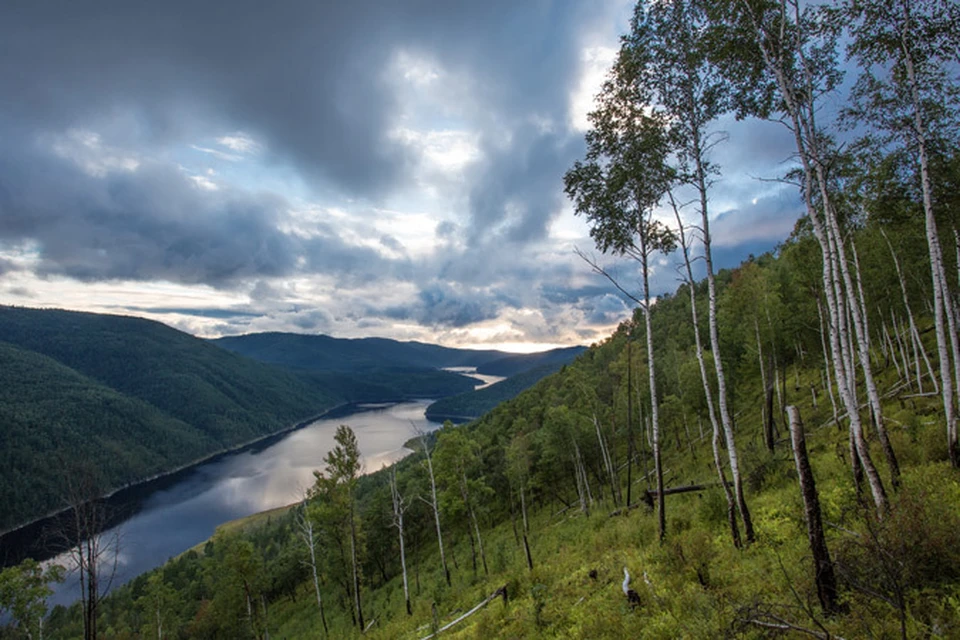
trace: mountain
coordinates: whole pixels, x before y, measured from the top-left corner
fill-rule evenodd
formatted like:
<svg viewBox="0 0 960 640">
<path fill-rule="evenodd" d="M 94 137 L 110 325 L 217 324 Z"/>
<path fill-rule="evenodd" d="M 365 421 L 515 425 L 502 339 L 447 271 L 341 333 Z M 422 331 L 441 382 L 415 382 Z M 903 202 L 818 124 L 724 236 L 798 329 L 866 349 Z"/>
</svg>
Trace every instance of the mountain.
<svg viewBox="0 0 960 640">
<path fill-rule="evenodd" d="M 448 372 L 417 368 L 367 370 L 362 374 L 297 371 L 252 360 L 157 322 L 133 317 L 0 306 L 0 532 L 64 506 L 63 465 L 77 463 L 97 469 L 103 493 L 281 430 L 345 402 L 397 400 L 412 397 L 441 397 L 473 389 L 476 380 Z"/>
<path fill-rule="evenodd" d="M 712 436 L 711 409 L 696 353 L 689 284 L 657 300 L 650 317 L 656 363 L 659 439 L 654 439 L 645 323 L 640 312 L 568 366 L 466 425 L 443 427 L 431 439 L 431 464 L 419 453 L 352 483 L 318 483 L 318 497 L 304 512 L 326 540 L 348 540 L 354 527 L 363 535 L 356 563 L 335 544 L 317 544 L 318 581 L 325 609 L 321 617 L 296 509 L 266 514 L 224 527 L 206 544 L 123 586 L 103 606 L 103 626 L 134 636 L 162 590 L 173 590 L 182 597 L 169 605 L 167 626 L 190 638 L 243 637 L 268 628 L 272 637 L 313 638 L 326 622 L 329 637 L 358 637 L 352 575 L 359 577 L 361 605 L 376 622 L 365 634 L 371 638 L 424 637 L 429 629 L 452 624 L 449 637 L 711 638 L 716 637 L 877 637 L 960 637 L 960 480 L 949 459 L 940 398 L 921 375 L 920 350 L 936 354 L 929 314 L 918 295 L 916 352 L 898 349 L 893 339 L 910 341 L 910 334 L 885 320 L 904 308 L 888 287 L 895 275 L 886 253 L 863 243 L 864 292 L 877 306 L 878 332 L 887 339 L 870 354 L 901 473 L 896 484 L 875 433 L 859 455 L 874 461 L 890 503 L 880 512 L 851 470 L 848 423 L 835 411 L 835 390 L 823 370 L 831 368 L 808 283 L 819 281 L 820 264 L 808 259 L 811 240 L 808 236 L 717 276 L 717 303 L 737 444 Z M 821 602 L 808 524 L 810 491 L 815 489 L 842 606 L 828 614 Z M 55 611 L 47 627 L 50 637 L 76 637 L 82 628 L 80 606 Z M 807 460 L 817 482 L 801 482 L 784 414 L 791 405 L 793 436 L 805 432 Z M 723 489 L 731 478 L 728 452 L 736 446 L 744 485 L 744 510 Z M 421 588 L 405 590 L 395 507 L 404 510 L 406 572 Z M 435 474 L 440 527 L 431 506 L 429 473 Z M 658 505 L 654 467 L 662 469 L 665 503 Z M 705 308 L 709 292 L 700 284 L 692 290 L 699 307 Z M 748 512 L 757 535 L 750 542 L 740 524 Z M 260 609 L 248 609 L 243 584 L 249 584 Z M 653 442 L 661 448 L 661 465 L 650 460 Z"/>
<path fill-rule="evenodd" d="M 517 374 L 484 388 L 455 395 L 438 400 L 427 407 L 426 416 L 430 421 L 439 422 L 447 420 L 461 422 L 478 418 L 502 403 L 515 397 L 544 378 L 560 370 L 565 364 L 551 362 Z"/>
<path fill-rule="evenodd" d="M 511 354 L 503 351 L 458 349 L 416 342 L 403 342 L 382 338 L 340 339 L 327 336 L 272 332 L 219 338 L 211 341 L 215 345 L 262 362 L 315 371 L 367 371 L 375 369 L 420 367 L 424 368 L 479 367 L 488 363 L 508 358 Z"/>
<path fill-rule="evenodd" d="M 581 346 L 565 347 L 537 353 L 525 354 L 511 354 L 505 357 L 485 362 L 477 366 L 477 373 L 509 377 L 536 368 L 544 366 L 554 366 L 554 370 L 558 370 L 563 365 L 571 362 L 588 348 Z"/>
</svg>

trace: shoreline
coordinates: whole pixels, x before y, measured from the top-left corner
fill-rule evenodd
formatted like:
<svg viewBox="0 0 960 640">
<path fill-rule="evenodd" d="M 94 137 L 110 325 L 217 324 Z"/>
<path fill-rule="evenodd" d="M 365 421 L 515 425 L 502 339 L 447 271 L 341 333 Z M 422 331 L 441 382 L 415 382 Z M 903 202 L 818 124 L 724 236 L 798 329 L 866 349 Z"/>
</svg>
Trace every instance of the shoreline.
<svg viewBox="0 0 960 640">
<path fill-rule="evenodd" d="M 343 402 L 310 417 L 299 421 L 290 426 L 205 455 L 171 469 L 115 488 L 99 497 L 99 500 L 108 500 L 125 491 L 138 488 L 149 483 L 163 479 L 224 456 L 238 452 L 271 438 L 288 434 L 321 419 L 325 419 L 335 412 L 351 406 L 357 406 L 369 403 L 361 403 Z M 6 530 L 0 531 L 0 539 L 47 520 L 61 516 L 69 512 L 71 507 L 65 507 L 37 517 Z M 385 401 L 391 404 L 399 401 Z"/>
</svg>

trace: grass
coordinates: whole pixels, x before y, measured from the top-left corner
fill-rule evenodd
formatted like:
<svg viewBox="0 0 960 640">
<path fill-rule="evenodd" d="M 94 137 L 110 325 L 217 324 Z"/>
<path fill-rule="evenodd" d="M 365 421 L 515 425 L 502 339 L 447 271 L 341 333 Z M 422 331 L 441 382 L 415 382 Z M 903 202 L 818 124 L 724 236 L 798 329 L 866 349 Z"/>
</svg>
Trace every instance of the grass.
<svg viewBox="0 0 960 640">
<path fill-rule="evenodd" d="M 763 449 L 749 424 L 759 425 L 759 416 L 748 413 L 740 418 L 741 450 L 748 476 L 748 499 L 759 539 L 741 551 L 732 546 L 725 516 L 726 504 L 719 489 L 669 497 L 667 505 L 668 533 L 665 543 L 657 544 L 655 515 L 643 506 L 619 517 L 609 517 L 613 504 L 596 504 L 589 518 L 571 510 L 557 517 L 551 504 L 542 506 L 531 518 L 531 546 L 536 568 L 530 571 L 508 520 L 484 532 L 490 562 L 491 576 L 476 575 L 466 566 L 469 550 L 464 539 L 452 548 L 461 568 L 453 571 L 453 587 L 445 588 L 435 558 L 424 558 L 420 592 L 414 593 L 414 615 L 405 615 L 400 577 L 365 595 L 366 616 L 377 619 L 366 638 L 422 638 L 433 629 L 432 606 L 436 602 L 440 626 L 462 614 L 504 584 L 510 597 L 505 605 L 499 599 L 442 635 L 446 638 L 589 638 L 612 637 L 659 638 L 712 638 L 733 633 L 741 637 L 765 637 L 766 630 L 748 621 L 770 612 L 800 626 L 816 629 L 818 624 L 845 637 L 897 635 L 899 622 L 891 606 L 846 589 L 847 614 L 831 621 L 820 615 L 792 455 L 782 437 L 773 455 Z M 854 489 L 846 454 L 846 431 L 831 426 L 832 409 L 824 396 L 815 410 L 808 389 L 816 374 L 803 372 L 799 392 L 788 394 L 788 401 L 798 404 L 808 423 L 808 442 L 832 549 L 838 549 L 858 526 L 863 509 Z M 960 504 L 960 484 L 945 462 L 942 428 L 936 421 L 936 398 L 888 401 L 889 427 L 904 470 L 904 488 L 894 500 L 895 510 L 903 497 L 915 494 L 917 482 L 924 485 L 934 503 Z M 287 638 L 317 637 L 319 622 L 306 597 L 273 609 L 274 635 Z M 667 451 L 667 465 L 681 484 L 688 480 L 713 480 L 709 441 L 697 442 L 695 460 L 685 451 Z M 959 634 L 957 601 L 941 593 L 924 605 L 933 617 L 911 620 L 909 628 L 918 633 L 939 627 L 941 635 Z M 624 566 L 631 572 L 631 586 L 640 596 L 641 606 L 631 607 L 621 591 Z M 876 442 L 871 450 L 885 482 L 889 477 Z M 350 623 L 340 615 L 339 633 Z"/>
</svg>

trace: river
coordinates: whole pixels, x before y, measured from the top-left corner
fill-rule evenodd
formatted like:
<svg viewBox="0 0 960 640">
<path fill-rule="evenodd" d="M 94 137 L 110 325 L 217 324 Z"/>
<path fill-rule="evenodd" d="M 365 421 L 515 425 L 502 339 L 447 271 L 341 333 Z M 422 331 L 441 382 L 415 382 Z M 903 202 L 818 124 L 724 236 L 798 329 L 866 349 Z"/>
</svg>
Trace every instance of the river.
<svg viewBox="0 0 960 640">
<path fill-rule="evenodd" d="M 334 445 L 334 435 L 338 425 L 347 423 L 355 432 L 361 453 L 364 473 L 375 471 L 411 453 L 402 445 L 420 429 L 429 433 L 440 426 L 425 419 L 424 413 L 431 400 L 420 400 L 393 404 L 359 405 L 351 415 L 317 420 L 301 428 L 270 440 L 198 465 L 157 483 L 147 483 L 133 500 L 122 507 L 133 516 L 104 533 L 105 539 L 119 538 L 114 588 L 211 537 L 218 525 L 245 516 L 296 502 L 313 482 L 313 471 L 324 467 L 323 458 Z M 78 577 L 74 572 L 59 586 L 48 604 L 70 604 L 79 598 Z M 67 565 L 66 558 L 53 560 Z"/>
</svg>

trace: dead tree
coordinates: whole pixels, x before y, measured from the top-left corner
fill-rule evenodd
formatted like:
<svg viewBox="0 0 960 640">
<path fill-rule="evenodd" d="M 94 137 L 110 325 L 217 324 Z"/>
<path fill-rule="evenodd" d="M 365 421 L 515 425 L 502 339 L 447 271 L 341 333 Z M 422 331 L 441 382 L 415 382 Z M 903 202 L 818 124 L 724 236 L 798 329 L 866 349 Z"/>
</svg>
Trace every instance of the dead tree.
<svg viewBox="0 0 960 640">
<path fill-rule="evenodd" d="M 415 430 L 419 437 L 424 453 L 426 459 L 431 489 L 431 499 L 424 501 L 432 507 L 437 534 L 441 563 L 445 578 L 448 586 L 451 586 L 450 572 L 447 566 L 444 550 L 436 485 L 431 456 L 429 448 L 424 431 L 414 426 Z"/>
<path fill-rule="evenodd" d="M 839 610 L 835 572 L 825 540 L 817 490 L 807 454 L 803 429 L 798 409 L 793 406 L 787 406 L 791 440 L 801 493 L 803 498 L 809 541 L 815 565 L 815 579 L 819 599 L 825 613 L 831 615 Z"/>
<path fill-rule="evenodd" d="M 326 638 L 329 634 L 319 583 L 318 561 L 316 556 L 317 532 L 308 510 L 308 495 L 297 508 L 295 517 L 297 534 L 304 543 L 308 552 L 307 564 L 311 570 L 316 600 Z"/>
<path fill-rule="evenodd" d="M 398 532 L 401 565 L 406 608 L 408 615 L 412 615 L 412 610 L 408 582 L 408 578 L 406 564 L 403 517 L 408 505 L 399 491 L 397 486 L 396 467 L 391 467 L 389 478 L 393 511 L 393 525 L 397 528 Z"/>
</svg>

